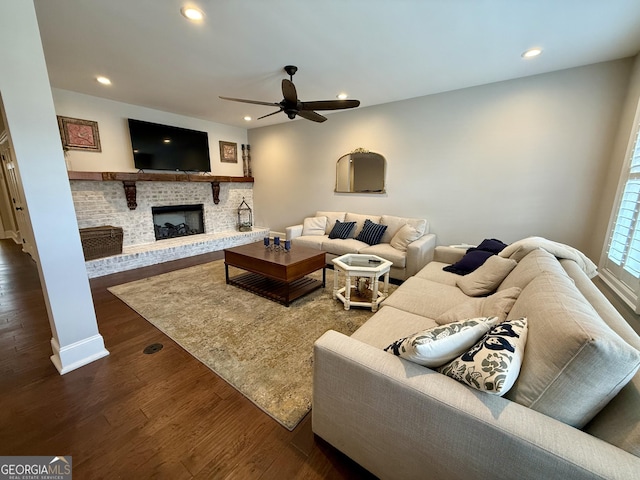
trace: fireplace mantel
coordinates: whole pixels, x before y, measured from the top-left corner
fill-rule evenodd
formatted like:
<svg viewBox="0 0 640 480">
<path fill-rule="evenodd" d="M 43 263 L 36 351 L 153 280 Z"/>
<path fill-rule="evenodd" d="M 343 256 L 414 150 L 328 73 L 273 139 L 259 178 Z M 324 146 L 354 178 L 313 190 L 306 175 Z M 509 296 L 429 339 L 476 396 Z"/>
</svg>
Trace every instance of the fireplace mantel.
<svg viewBox="0 0 640 480">
<path fill-rule="evenodd" d="M 68 171 L 68 180 L 108 181 L 122 181 L 124 187 L 128 208 L 133 211 L 137 206 L 136 195 L 136 181 L 184 182 L 207 182 L 211 183 L 214 203 L 218 205 L 219 201 L 220 182 L 235 182 L 254 183 L 254 177 L 223 176 L 205 175 L 198 175 L 182 173 L 173 173 L 169 174 L 155 173 L 113 172 L 90 172 Z"/>
</svg>

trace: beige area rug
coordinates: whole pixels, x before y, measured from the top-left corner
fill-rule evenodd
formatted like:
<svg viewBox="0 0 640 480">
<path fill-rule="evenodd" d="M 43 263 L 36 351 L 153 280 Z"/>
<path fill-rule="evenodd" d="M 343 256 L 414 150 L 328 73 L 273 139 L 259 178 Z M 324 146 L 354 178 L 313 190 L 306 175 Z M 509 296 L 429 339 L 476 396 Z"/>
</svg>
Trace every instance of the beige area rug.
<svg viewBox="0 0 640 480">
<path fill-rule="evenodd" d="M 345 312 L 342 303 L 332 298 L 333 271 L 327 269 L 326 288 L 317 290 L 295 301 L 287 307 L 225 283 L 224 262 L 220 260 L 108 288 L 111 292 L 180 345 L 188 352 L 224 379 L 264 411 L 291 431 L 311 408 L 312 386 L 312 347 L 315 340 L 330 329 L 350 335 L 373 314 L 369 309 L 355 308 Z M 231 276 L 239 274 L 241 270 L 230 268 Z M 321 270 L 310 276 L 321 280 Z M 396 287 L 390 284 L 390 292 Z"/>
</svg>

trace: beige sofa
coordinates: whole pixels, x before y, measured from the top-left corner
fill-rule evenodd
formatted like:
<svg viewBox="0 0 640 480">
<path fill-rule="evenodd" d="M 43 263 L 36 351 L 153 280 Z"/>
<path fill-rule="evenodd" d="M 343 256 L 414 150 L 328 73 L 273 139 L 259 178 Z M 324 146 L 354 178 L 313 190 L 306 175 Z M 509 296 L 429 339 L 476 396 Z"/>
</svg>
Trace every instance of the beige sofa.
<svg viewBox="0 0 640 480">
<path fill-rule="evenodd" d="M 640 373 L 636 372 L 640 361 L 640 339 L 574 260 L 557 258 L 541 248 L 529 252 L 498 285 L 496 294 L 472 299 L 459 289 L 461 276 L 443 271 L 443 267 L 459 260 L 465 251 L 437 246 L 434 261 L 404 283 L 384 301 L 381 309 L 350 337 L 328 330 L 314 345 L 312 431 L 382 479 L 590 479 L 594 478 L 640 479 Z M 432 326 L 453 309 L 462 311 L 470 305 L 480 312 L 491 298 L 516 288 L 520 294 L 508 310 L 482 313 L 503 314 L 509 319 L 527 317 L 528 333 L 521 370 L 513 387 L 503 397 L 478 391 L 440 373 L 382 350 L 396 340 Z"/>
<path fill-rule="evenodd" d="M 433 259 L 436 242 L 435 235 L 429 233 L 428 222 L 424 219 L 410 218 L 387 215 L 369 215 L 347 212 L 317 211 L 315 216 L 306 218 L 302 224 L 286 227 L 286 238 L 292 241 L 292 246 L 301 245 L 325 251 L 328 265 L 332 259 L 348 253 L 356 253 L 377 255 L 393 263 L 390 272 L 390 277 L 400 280 L 404 280 L 415 274 Z M 371 245 L 356 239 L 367 219 L 375 223 L 387 226 L 379 244 Z M 328 237 L 337 222 L 355 222 L 355 227 L 347 239 Z"/>
</svg>

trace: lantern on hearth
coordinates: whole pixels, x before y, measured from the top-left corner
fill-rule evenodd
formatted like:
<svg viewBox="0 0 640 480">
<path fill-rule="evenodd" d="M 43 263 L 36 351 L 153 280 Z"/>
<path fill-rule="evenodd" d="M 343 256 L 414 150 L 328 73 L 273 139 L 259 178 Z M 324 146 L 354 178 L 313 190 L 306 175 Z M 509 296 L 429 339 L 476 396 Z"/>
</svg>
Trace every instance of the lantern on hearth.
<svg viewBox="0 0 640 480">
<path fill-rule="evenodd" d="M 238 219 L 238 231 L 243 232 L 252 231 L 252 210 L 246 202 L 244 197 L 237 211 Z"/>
</svg>

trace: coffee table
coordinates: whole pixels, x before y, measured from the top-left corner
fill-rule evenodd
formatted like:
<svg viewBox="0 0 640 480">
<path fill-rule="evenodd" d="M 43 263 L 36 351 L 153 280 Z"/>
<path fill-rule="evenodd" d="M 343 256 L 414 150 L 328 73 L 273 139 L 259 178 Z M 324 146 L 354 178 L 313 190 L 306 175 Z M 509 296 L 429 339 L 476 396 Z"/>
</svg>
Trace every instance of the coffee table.
<svg viewBox="0 0 640 480">
<path fill-rule="evenodd" d="M 344 309 L 349 310 L 351 306 L 370 307 L 374 313 L 380 304 L 388 294 L 389 274 L 392 263 L 376 255 L 354 254 L 346 254 L 331 260 L 334 264 L 334 280 L 333 299 L 339 299 L 344 305 Z M 369 284 L 364 292 L 359 292 L 357 282 L 361 279 L 367 279 Z M 340 273 L 344 274 L 345 280 L 345 287 L 339 288 L 339 279 Z M 384 276 L 383 292 L 379 292 L 379 277 Z M 356 285 L 352 286 L 352 278 L 356 278 Z"/>
<path fill-rule="evenodd" d="M 325 266 L 325 252 L 307 247 L 298 246 L 294 247 L 288 252 L 280 250 L 267 249 L 261 241 L 232 248 L 224 249 L 226 283 L 239 287 L 278 302 L 287 306 L 293 301 L 317 289 L 325 286 L 326 277 Z M 229 265 L 248 272 L 233 277 L 229 277 Z M 306 276 L 322 268 L 322 282 Z"/>
</svg>

